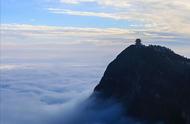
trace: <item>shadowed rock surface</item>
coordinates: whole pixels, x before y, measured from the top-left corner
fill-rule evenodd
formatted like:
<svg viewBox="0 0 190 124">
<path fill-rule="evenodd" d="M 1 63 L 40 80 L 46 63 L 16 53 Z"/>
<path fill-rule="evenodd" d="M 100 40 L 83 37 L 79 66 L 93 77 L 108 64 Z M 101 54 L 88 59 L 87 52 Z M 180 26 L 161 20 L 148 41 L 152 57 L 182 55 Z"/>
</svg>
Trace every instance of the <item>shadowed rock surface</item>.
<svg viewBox="0 0 190 124">
<path fill-rule="evenodd" d="M 147 46 L 143 45 L 138 41 L 135 45 L 131 45 L 119 54 L 108 66 L 99 84 L 95 87 L 94 91 L 100 93 L 100 96 L 107 98 L 113 97 L 114 98 L 121 102 L 125 109 L 127 116 L 136 118 L 139 120 L 146 120 L 148 123 L 153 124 L 159 122 L 163 122 L 166 124 L 190 124 L 190 60 L 175 53 L 169 49 L 164 47 L 151 45 Z"/>
</svg>

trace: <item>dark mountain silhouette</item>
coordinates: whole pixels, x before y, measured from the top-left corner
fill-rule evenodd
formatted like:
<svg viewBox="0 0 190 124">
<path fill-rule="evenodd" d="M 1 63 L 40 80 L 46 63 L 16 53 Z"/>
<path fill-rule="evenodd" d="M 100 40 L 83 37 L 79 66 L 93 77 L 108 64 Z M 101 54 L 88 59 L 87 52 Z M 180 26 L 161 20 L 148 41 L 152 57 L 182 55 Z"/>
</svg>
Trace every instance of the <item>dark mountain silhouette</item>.
<svg viewBox="0 0 190 124">
<path fill-rule="evenodd" d="M 142 45 L 140 39 L 137 39 L 135 45 L 131 45 L 119 54 L 108 66 L 99 84 L 95 87 L 94 92 L 98 92 L 100 94 L 99 97 L 108 98 L 114 98 L 120 102 L 121 102 L 125 109 L 127 116 L 135 118 L 139 120 L 146 120 L 148 124 L 152 124 L 160 122 L 164 122 L 164 124 L 190 124 L 190 60 L 175 53 L 169 49 L 165 47 L 152 45 L 148 46 Z"/>
</svg>

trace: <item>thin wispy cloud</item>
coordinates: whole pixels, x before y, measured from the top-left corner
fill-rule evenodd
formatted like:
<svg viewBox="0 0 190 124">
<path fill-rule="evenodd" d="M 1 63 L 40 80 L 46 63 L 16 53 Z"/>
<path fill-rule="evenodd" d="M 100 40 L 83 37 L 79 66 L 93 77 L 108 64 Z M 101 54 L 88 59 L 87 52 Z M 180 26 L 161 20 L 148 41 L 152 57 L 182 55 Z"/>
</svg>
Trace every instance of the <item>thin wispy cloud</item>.
<svg viewBox="0 0 190 124">
<path fill-rule="evenodd" d="M 122 7 L 130 6 L 129 2 L 126 0 L 116 0 L 118 1 L 114 0 L 60 0 L 60 2 L 68 4 L 73 4 L 88 3 L 95 3 L 102 6 L 110 6 L 124 8 Z"/>
<path fill-rule="evenodd" d="M 166 8 L 179 7 L 185 9 L 189 9 L 190 5 L 189 1 L 187 0 L 179 0 L 181 1 L 175 0 L 166 0 L 168 1 L 162 0 L 153 0 L 155 1 L 149 0 L 143 0 L 145 1 L 137 0 L 116 0 L 118 1 L 114 0 L 59 0 L 61 3 L 72 4 L 90 3 L 95 3 L 101 6 L 111 6 L 117 8 L 121 8 L 132 7 L 130 8 L 137 6 L 141 7 L 139 6 L 151 5 L 146 7 L 149 8 L 158 8 L 156 9 Z M 153 6 L 155 7 L 152 7 Z"/>
<path fill-rule="evenodd" d="M 105 7 L 109 10 L 114 8 L 113 12 L 109 12 L 109 13 L 105 11 L 99 12 L 91 11 L 71 10 L 72 9 L 51 8 L 47 9 L 52 13 L 59 14 L 64 14 L 76 16 L 92 16 L 101 18 L 105 18 L 117 20 L 122 20 L 133 21 L 134 24 L 138 23 L 142 23 L 144 26 L 140 28 L 148 28 L 146 27 L 148 24 L 150 29 L 151 28 L 155 30 L 159 30 L 161 32 L 174 32 L 188 36 L 189 36 L 190 32 L 190 21 L 189 23 L 190 15 L 189 16 L 190 8 L 190 2 L 187 0 L 183 0 L 179 1 L 175 0 L 171 0 L 167 1 L 163 0 L 158 0 L 154 1 L 148 0 L 143 1 L 137 0 L 121 0 L 117 1 L 113 0 L 73 0 L 69 1 L 65 0 L 60 0 L 61 3 L 66 4 L 82 4 L 89 3 L 93 4 L 93 3 L 100 7 Z"/>
<path fill-rule="evenodd" d="M 80 11 L 77 11 L 65 9 L 52 8 L 48 8 L 48 9 L 51 13 L 60 14 L 77 15 L 75 16 L 92 16 L 104 18 L 108 18 L 118 20 L 125 20 L 130 18 L 119 15 L 111 13 L 97 12 Z"/>
</svg>

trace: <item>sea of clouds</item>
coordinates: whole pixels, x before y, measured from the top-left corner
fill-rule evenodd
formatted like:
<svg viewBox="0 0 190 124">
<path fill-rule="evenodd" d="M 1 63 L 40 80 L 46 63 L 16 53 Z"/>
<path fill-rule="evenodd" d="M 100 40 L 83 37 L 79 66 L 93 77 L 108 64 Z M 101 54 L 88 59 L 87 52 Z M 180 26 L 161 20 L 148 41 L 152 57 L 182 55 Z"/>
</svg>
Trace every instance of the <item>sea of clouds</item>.
<svg viewBox="0 0 190 124">
<path fill-rule="evenodd" d="M 1 97 L 0 104 L 0 123 L 3 124 L 124 124 L 128 123 L 129 124 L 134 123 L 134 121 L 123 116 L 122 109 L 119 103 L 109 100 L 104 102 L 97 100 L 93 97 L 89 98 L 92 93 L 94 88 L 98 83 L 102 76 L 108 63 L 116 57 L 116 55 L 122 51 L 126 47 L 125 45 L 109 46 L 83 45 L 63 45 L 59 44 L 35 45 L 29 45 L 8 45 L 3 47 L 2 50 L 0 72 L 0 93 Z M 189 56 L 189 49 L 182 49 L 176 46 L 173 46 L 174 49 L 179 51 L 184 50 L 184 55 Z"/>
<path fill-rule="evenodd" d="M 111 53 L 108 48 L 99 48 L 97 45 L 96 47 L 84 46 L 46 45 L 30 45 L 26 46 L 20 45 L 12 45 L 2 49 L 0 72 L 1 79 L 0 86 L 0 92 L 1 96 L 0 105 L 0 120 L 2 124 L 32 124 L 65 123 L 66 119 L 76 116 L 77 111 L 81 111 L 78 108 L 82 109 L 88 103 L 89 105 L 90 100 L 84 104 L 80 104 L 85 100 L 92 94 L 94 88 L 97 84 L 102 76 L 107 64 L 113 59 L 113 54 L 117 54 L 118 49 L 113 50 Z M 93 117 L 89 114 L 89 118 Z M 93 110 L 91 112 L 95 113 Z M 97 50 L 101 49 L 101 51 Z"/>
</svg>

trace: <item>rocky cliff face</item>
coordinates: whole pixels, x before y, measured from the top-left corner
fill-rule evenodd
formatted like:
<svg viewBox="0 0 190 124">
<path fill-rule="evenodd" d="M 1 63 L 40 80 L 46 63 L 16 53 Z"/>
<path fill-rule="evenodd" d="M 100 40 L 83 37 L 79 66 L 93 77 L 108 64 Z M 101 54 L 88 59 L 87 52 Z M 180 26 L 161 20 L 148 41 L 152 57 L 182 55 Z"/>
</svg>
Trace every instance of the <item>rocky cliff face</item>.
<svg viewBox="0 0 190 124">
<path fill-rule="evenodd" d="M 104 98 L 108 98 L 112 97 L 116 99 L 121 102 L 126 110 L 126 115 L 144 121 L 145 119 L 148 123 L 152 124 L 160 122 L 164 122 L 166 124 L 190 124 L 190 60 L 174 53 L 174 52 L 167 48 L 159 46 L 152 46 L 154 45 L 147 46 L 141 45 L 135 44 L 137 45 L 132 45 L 127 48 L 118 55 L 116 59 L 111 62 L 108 66 L 99 84 L 96 86 L 94 91 L 100 93 Z"/>
</svg>

